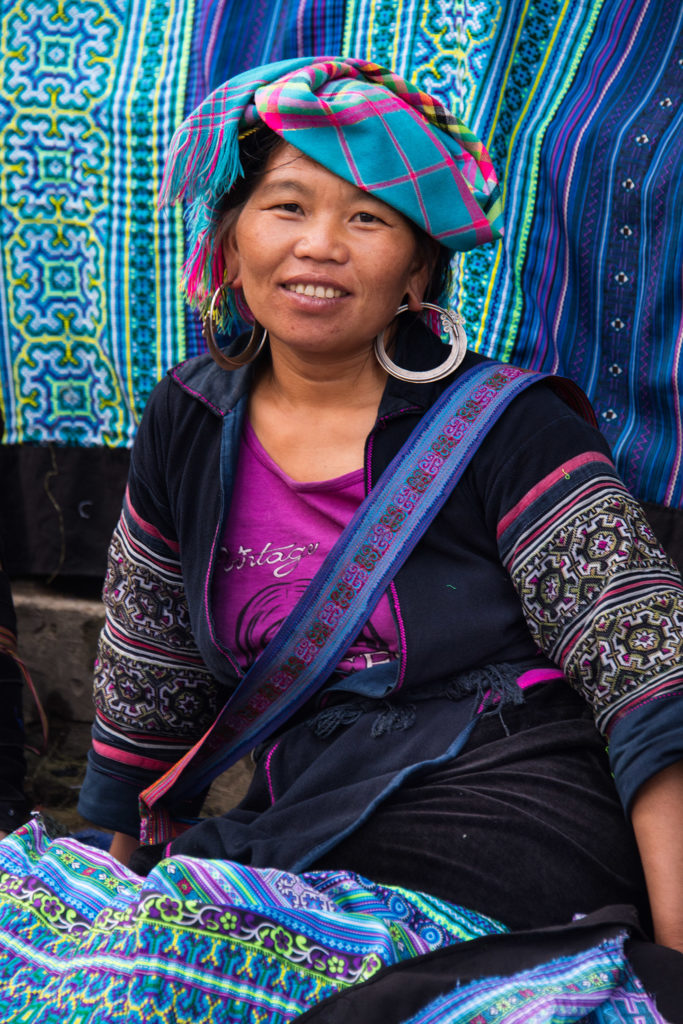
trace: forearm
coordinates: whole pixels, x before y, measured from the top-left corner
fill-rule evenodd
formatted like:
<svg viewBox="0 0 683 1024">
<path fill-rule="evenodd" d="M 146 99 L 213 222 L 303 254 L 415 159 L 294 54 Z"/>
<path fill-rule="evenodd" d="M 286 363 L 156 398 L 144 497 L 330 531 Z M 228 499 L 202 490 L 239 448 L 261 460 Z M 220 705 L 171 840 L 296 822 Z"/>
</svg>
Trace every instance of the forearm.
<svg viewBox="0 0 683 1024">
<path fill-rule="evenodd" d="M 683 952 L 683 761 L 678 761 L 655 775 L 640 787 L 633 802 L 631 816 L 645 875 L 653 918 L 655 941 Z"/>
<path fill-rule="evenodd" d="M 139 844 L 139 839 L 121 832 L 115 832 L 109 852 L 117 860 L 127 867 L 132 854 Z"/>
</svg>

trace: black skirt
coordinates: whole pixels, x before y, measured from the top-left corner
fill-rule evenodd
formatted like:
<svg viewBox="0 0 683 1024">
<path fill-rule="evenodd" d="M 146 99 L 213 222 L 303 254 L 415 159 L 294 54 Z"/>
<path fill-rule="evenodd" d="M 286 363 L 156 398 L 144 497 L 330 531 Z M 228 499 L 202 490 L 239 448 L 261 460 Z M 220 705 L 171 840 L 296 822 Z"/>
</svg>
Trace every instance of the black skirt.
<svg viewBox="0 0 683 1024">
<path fill-rule="evenodd" d="M 513 930 L 567 923 L 577 914 L 587 914 L 609 904 L 633 904 L 646 934 L 651 930 L 644 880 L 633 833 L 617 796 L 609 768 L 604 741 L 595 728 L 585 702 L 563 681 L 543 683 L 527 691 L 525 702 L 481 718 L 462 752 L 453 760 L 412 778 L 389 796 L 357 830 L 312 864 L 309 869 L 344 869 L 357 872 L 378 882 L 423 891 L 498 919 Z"/>
</svg>

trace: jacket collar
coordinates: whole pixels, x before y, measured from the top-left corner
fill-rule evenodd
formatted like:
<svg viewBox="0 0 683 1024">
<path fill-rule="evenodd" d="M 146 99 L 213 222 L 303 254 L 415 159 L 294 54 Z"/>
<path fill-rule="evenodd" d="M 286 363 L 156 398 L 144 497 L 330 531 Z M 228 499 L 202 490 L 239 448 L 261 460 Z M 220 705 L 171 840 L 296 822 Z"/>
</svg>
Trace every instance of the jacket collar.
<svg viewBox="0 0 683 1024">
<path fill-rule="evenodd" d="M 237 404 L 249 391 L 254 373 L 254 364 L 232 371 L 227 371 L 218 366 L 209 354 L 205 354 L 189 359 L 170 370 L 169 375 L 181 388 L 205 405 L 216 415 L 223 417 L 233 410 Z M 395 415 L 407 409 L 423 411 L 430 407 L 446 387 L 464 371 L 482 360 L 481 356 L 468 352 L 462 364 L 453 374 L 441 381 L 426 383 L 405 382 L 389 377 L 378 409 L 378 418 Z M 438 365 L 444 358 L 444 345 L 416 316 L 403 316 L 400 321 L 394 358 L 398 365 L 410 370 L 425 370 Z M 231 343 L 226 350 L 227 354 L 240 351 L 248 339 L 245 333 Z"/>
</svg>

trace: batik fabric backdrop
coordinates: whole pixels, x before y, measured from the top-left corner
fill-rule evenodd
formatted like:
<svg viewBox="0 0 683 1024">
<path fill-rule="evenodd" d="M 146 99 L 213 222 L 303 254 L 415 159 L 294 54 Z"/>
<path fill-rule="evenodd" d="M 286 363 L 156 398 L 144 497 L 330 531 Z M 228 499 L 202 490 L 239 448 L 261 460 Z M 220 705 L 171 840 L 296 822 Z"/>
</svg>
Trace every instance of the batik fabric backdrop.
<svg viewBox="0 0 683 1024">
<path fill-rule="evenodd" d="M 521 365 L 569 374 L 588 391 L 627 485 L 640 499 L 680 509 L 683 504 L 682 315 L 683 214 L 682 7 L 679 0 L 387 0 L 194 0 L 15 0 L 2 5 L 0 73 L 2 208 L 0 212 L 1 409 L 8 443 L 49 442 L 92 451 L 129 448 L 149 391 L 170 365 L 202 348 L 199 330 L 180 305 L 177 291 L 184 241 L 180 212 L 156 212 L 155 199 L 168 140 L 175 125 L 216 85 L 248 66 L 285 57 L 340 52 L 385 63 L 449 104 L 483 139 L 504 182 L 506 239 L 457 260 L 454 301 L 465 317 L 471 348 Z"/>
</svg>

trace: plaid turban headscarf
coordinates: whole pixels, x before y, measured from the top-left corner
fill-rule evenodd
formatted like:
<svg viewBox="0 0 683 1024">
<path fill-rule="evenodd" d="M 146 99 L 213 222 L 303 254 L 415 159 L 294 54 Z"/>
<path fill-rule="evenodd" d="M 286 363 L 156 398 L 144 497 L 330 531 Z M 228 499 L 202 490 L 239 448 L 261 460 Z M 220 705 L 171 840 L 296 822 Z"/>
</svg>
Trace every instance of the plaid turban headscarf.
<svg viewBox="0 0 683 1024">
<path fill-rule="evenodd" d="M 191 202 L 188 212 L 189 255 L 184 266 L 183 287 L 191 305 L 203 308 L 214 290 L 223 283 L 223 256 L 214 246 L 218 203 L 242 172 L 238 149 L 239 135 L 262 122 L 282 138 L 337 175 L 394 207 L 444 246 L 462 252 L 502 236 L 500 190 L 489 156 L 479 139 L 440 103 L 386 68 L 361 59 L 321 57 L 281 61 L 245 72 L 215 89 L 175 132 L 170 147 L 160 194 L 160 206 L 183 198 Z"/>
</svg>

